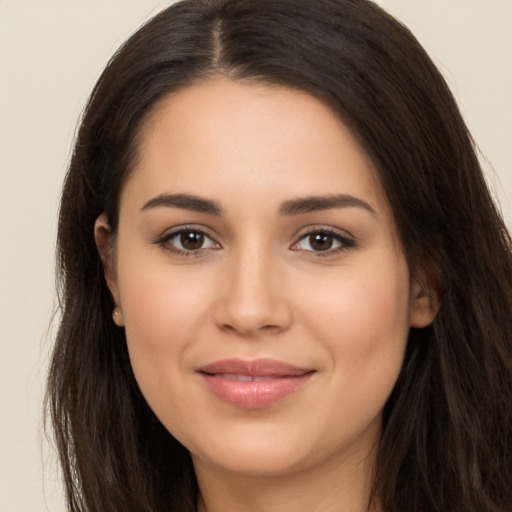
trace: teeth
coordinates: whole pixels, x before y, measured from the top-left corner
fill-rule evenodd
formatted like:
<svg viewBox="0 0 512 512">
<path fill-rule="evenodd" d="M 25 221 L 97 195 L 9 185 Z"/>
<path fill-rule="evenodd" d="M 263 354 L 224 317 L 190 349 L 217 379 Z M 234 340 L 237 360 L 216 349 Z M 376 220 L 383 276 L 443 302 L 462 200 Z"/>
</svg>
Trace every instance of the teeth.
<svg viewBox="0 0 512 512">
<path fill-rule="evenodd" d="M 230 380 L 243 382 L 256 381 L 272 380 L 276 378 L 277 377 L 270 376 L 262 377 L 258 377 L 246 375 L 232 374 L 216 374 L 216 377 Z"/>
</svg>

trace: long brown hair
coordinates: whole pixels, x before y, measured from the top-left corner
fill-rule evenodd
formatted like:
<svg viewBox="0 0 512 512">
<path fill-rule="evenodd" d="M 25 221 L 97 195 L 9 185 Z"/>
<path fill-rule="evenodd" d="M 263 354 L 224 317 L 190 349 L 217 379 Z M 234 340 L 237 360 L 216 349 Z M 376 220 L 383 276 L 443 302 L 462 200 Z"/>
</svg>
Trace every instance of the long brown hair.
<svg viewBox="0 0 512 512">
<path fill-rule="evenodd" d="M 486 187 L 472 141 L 451 94 L 442 77 L 410 32 L 369 0 L 185 0 L 168 7 L 135 33 L 117 52 L 97 82 L 84 113 L 62 195 L 58 235 L 58 274 L 62 318 L 55 346 L 48 383 L 47 407 L 52 419 L 71 512 L 194 511 L 197 488 L 188 451 L 165 430 L 142 397 L 130 368 L 124 333 L 111 322 L 112 303 L 94 240 L 94 220 L 105 211 L 115 233 L 120 190 L 136 160 L 141 128 L 149 112 L 163 96 L 192 82 L 221 74 L 236 80 L 252 80 L 302 89 L 330 105 L 350 127 L 375 164 L 393 210 L 401 241 L 412 273 L 424 272 L 443 303 L 432 326 L 411 330 L 402 371 L 385 409 L 383 435 L 379 448 L 374 494 L 387 512 L 503 512 L 512 510 L 512 266 L 510 237 Z"/>
</svg>

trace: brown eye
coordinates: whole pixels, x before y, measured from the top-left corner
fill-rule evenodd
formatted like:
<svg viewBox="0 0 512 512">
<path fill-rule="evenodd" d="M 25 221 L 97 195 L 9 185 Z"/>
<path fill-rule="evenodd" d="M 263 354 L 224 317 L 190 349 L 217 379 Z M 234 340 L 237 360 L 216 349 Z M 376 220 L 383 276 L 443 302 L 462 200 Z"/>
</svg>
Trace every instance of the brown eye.
<svg viewBox="0 0 512 512">
<path fill-rule="evenodd" d="M 162 237 L 158 242 L 161 246 L 174 253 L 181 255 L 187 255 L 198 254 L 203 250 L 221 248 L 213 239 L 200 229 L 180 229 Z"/>
<path fill-rule="evenodd" d="M 200 249 L 203 245 L 205 240 L 205 236 L 202 232 L 188 231 L 183 231 L 180 236 L 180 242 L 182 247 L 186 250 L 194 251 Z"/>
<path fill-rule="evenodd" d="M 326 233 L 321 232 L 317 232 L 309 235 L 309 244 L 313 251 L 327 251 L 333 247 L 334 239 L 333 235 Z"/>
<path fill-rule="evenodd" d="M 332 254 L 354 247 L 354 241 L 335 232 L 331 232 L 330 230 L 316 230 L 308 233 L 301 237 L 297 243 L 291 248 L 294 250 L 298 250 L 316 253 L 323 253 Z"/>
</svg>

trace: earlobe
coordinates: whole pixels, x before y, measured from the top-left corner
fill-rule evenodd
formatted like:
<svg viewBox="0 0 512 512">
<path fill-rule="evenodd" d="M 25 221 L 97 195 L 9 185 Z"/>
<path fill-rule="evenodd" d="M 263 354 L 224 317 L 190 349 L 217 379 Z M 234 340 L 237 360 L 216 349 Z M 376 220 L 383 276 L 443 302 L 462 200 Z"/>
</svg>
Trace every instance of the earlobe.
<svg viewBox="0 0 512 512">
<path fill-rule="evenodd" d="M 94 228 L 95 241 L 103 265 L 106 282 L 109 288 L 116 306 L 119 306 L 119 293 L 117 283 L 117 276 L 115 260 L 115 252 L 112 241 L 112 233 L 106 214 L 102 213 L 96 220 Z"/>
<path fill-rule="evenodd" d="M 431 324 L 435 318 L 440 308 L 440 300 L 437 291 L 433 290 L 431 286 L 426 283 L 414 280 L 411 287 L 411 300 L 410 323 L 410 327 L 422 328 Z"/>
</svg>

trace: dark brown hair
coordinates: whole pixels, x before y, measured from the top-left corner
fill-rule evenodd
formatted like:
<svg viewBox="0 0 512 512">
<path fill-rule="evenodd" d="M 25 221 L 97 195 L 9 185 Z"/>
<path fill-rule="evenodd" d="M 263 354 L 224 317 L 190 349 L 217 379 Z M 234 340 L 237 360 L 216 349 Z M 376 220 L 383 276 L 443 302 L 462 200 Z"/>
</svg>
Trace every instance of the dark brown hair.
<svg viewBox="0 0 512 512">
<path fill-rule="evenodd" d="M 452 96 L 439 73 L 411 33 L 369 0 L 184 0 L 164 10 L 133 35 L 113 57 L 94 88 L 84 114 L 63 191 L 58 232 L 59 293 L 62 315 L 48 382 L 47 406 L 53 422 L 71 512 L 194 511 L 197 486 L 188 452 L 161 425 L 141 395 L 130 368 L 124 333 L 111 322 L 112 303 L 94 240 L 94 220 L 104 211 L 115 233 L 120 190 L 137 157 L 138 141 L 145 118 L 163 96 L 181 87 L 214 75 L 292 87 L 308 92 L 331 106 L 352 130 L 374 162 L 391 205 L 411 272 L 423 272 L 443 302 L 432 326 L 411 330 L 401 375 L 385 407 L 383 436 L 379 448 L 374 493 L 387 512 L 503 512 L 512 510 L 512 265 L 510 237 L 487 189 L 472 142 Z"/>
</svg>

